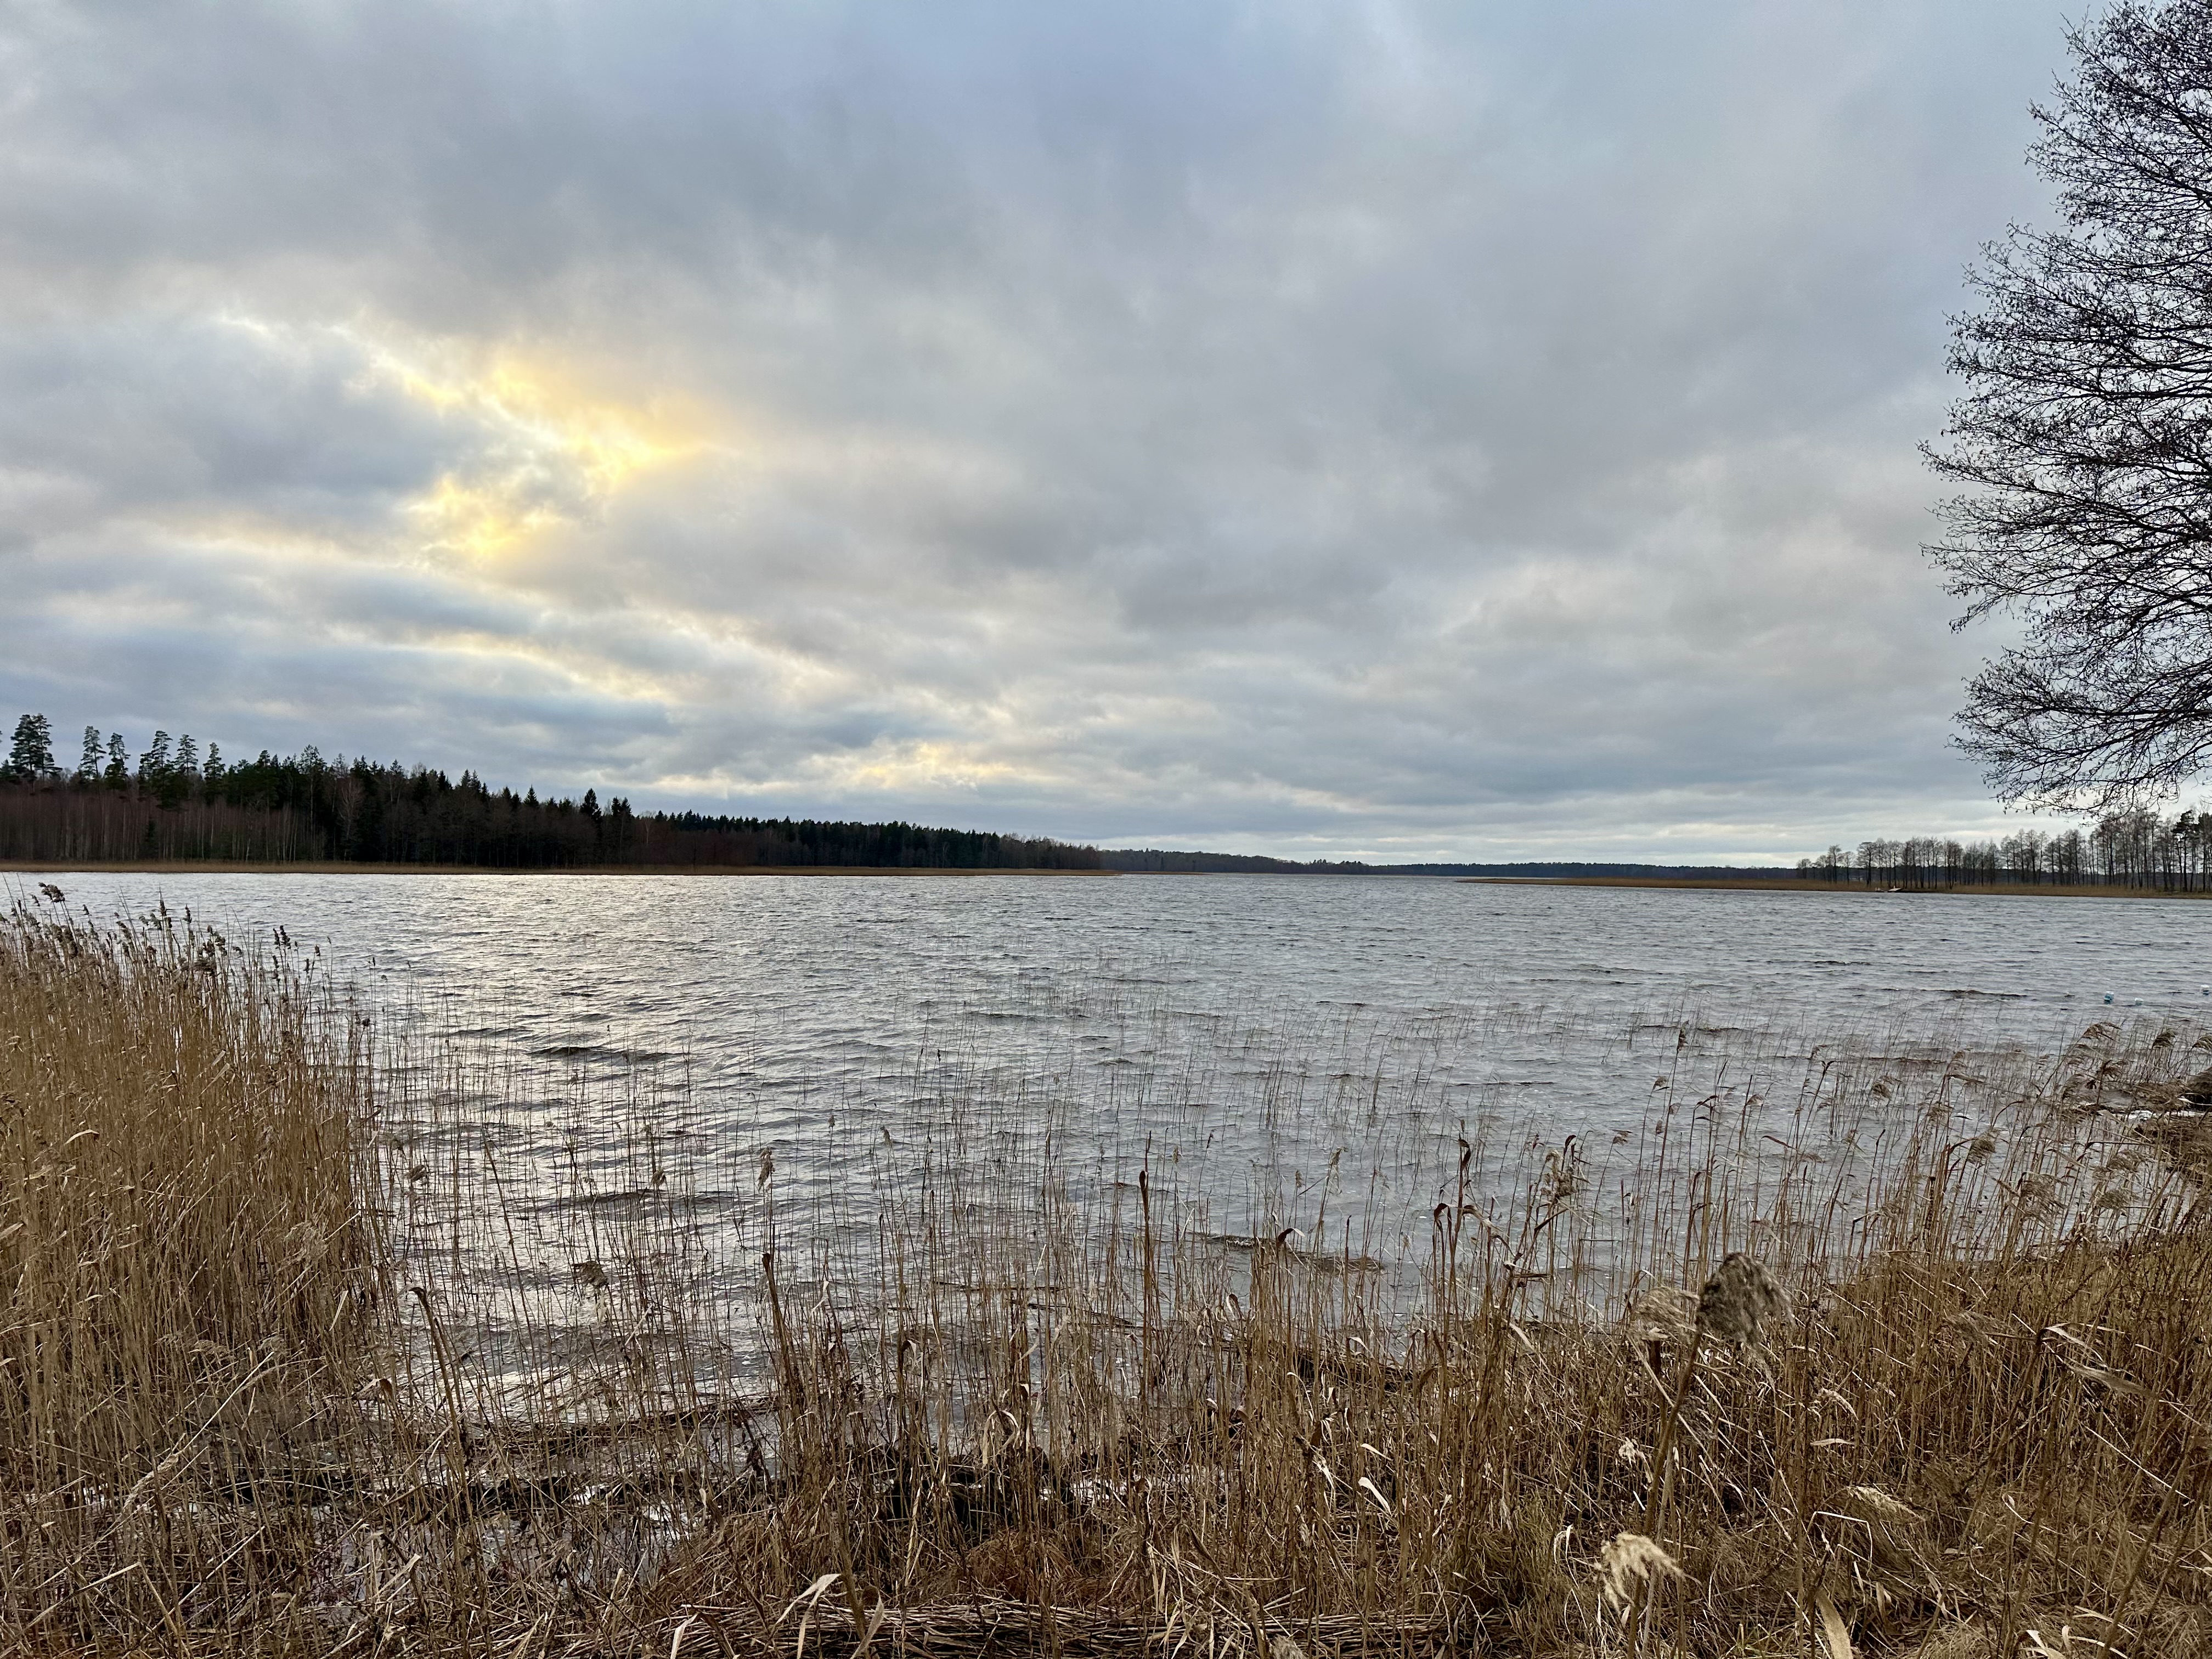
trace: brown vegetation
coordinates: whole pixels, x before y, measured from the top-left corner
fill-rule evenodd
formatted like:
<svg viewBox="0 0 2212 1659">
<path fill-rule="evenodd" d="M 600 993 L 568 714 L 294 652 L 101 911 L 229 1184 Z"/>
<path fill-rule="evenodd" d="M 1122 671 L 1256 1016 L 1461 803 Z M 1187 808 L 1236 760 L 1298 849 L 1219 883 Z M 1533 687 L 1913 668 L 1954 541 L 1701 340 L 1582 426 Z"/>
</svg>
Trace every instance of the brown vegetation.
<svg viewBox="0 0 2212 1659">
<path fill-rule="evenodd" d="M 1574 1141 L 1534 1149 L 1510 1192 L 1495 1180 L 1519 1149 L 1465 1140 L 1419 1213 L 1226 1237 L 1209 1231 L 1188 1170 L 1144 1162 L 1121 1183 L 1073 1169 L 1030 1106 L 947 1102 L 945 1144 L 916 1184 L 855 1169 L 839 1189 L 787 1199 L 772 1154 L 747 1157 L 744 1230 L 714 1206 L 730 1170 L 641 1089 L 541 1127 L 567 1173 L 535 1194 L 513 1102 L 471 1057 L 374 1049 L 360 1017 L 302 974 L 161 921 L 118 933 L 21 915 L 0 936 L 1 1622 L 21 1650 L 345 1654 L 963 1652 L 1702 1654 L 2192 1655 L 2212 1646 L 2212 1379 L 2201 1121 L 2212 1036 L 2100 1024 L 2059 1056 L 1816 1053 L 1778 1145 L 1763 1104 L 1693 1089 L 1698 1034 L 1682 1028 L 1644 1129 L 1601 1158 Z"/>
</svg>

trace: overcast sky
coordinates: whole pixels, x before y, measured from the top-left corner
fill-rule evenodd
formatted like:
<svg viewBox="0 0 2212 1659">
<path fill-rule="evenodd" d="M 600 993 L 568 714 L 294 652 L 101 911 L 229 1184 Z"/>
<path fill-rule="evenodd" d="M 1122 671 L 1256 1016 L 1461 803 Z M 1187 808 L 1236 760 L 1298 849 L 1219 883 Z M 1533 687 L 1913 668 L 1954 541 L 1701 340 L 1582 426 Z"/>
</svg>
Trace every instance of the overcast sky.
<svg viewBox="0 0 2212 1659">
<path fill-rule="evenodd" d="M 659 805 L 925 820 L 1103 842 L 1384 857 L 1790 858 L 1866 834 L 2008 828 L 1948 738 L 1962 678 L 1997 638 L 1948 632 L 1951 605 L 1919 552 L 1939 491 L 1913 449 L 1942 426 L 1945 325 L 1978 246 L 2047 204 L 2022 160 L 2034 100 L 2063 68 L 2062 9 L 2032 0 L 1492 4 L 1133 3 L 61 5 L 0 4 L 0 709 L 46 711 L 61 731 L 189 732 L 229 751 L 319 746 Z"/>
</svg>

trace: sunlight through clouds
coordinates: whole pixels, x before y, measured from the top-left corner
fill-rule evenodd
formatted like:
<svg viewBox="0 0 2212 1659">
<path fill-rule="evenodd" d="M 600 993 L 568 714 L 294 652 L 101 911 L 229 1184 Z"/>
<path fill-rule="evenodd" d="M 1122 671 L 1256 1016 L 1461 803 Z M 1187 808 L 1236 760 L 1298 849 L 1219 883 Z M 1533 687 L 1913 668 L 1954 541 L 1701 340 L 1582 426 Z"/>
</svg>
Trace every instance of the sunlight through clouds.
<svg viewBox="0 0 2212 1659">
<path fill-rule="evenodd" d="M 479 562 L 501 561 L 526 550 L 534 536 L 556 525 L 588 520 L 639 474 L 695 457 L 710 447 L 704 434 L 651 407 L 629 405 L 589 395 L 573 377 L 545 363 L 499 354 L 475 374 L 460 366 L 471 354 L 453 349 L 410 356 L 390 345 L 363 343 L 375 371 L 448 420 L 473 422 L 489 436 L 483 466 L 471 475 L 447 472 L 407 510 L 422 526 L 428 548 Z"/>
</svg>

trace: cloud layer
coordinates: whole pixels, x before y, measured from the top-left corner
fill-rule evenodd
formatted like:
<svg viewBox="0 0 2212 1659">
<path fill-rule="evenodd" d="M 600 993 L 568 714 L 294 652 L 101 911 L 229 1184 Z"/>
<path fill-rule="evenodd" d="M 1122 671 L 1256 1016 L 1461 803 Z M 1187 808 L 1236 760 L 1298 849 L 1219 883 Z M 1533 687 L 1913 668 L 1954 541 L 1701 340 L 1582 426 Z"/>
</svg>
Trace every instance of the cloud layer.
<svg viewBox="0 0 2212 1659">
<path fill-rule="evenodd" d="M 2037 4 L 1103 5 L 430 6 L 17 9 L 0 31 L 11 91 L 0 125 L 0 696 L 58 721 L 476 766 L 495 781 L 622 790 L 645 802 L 920 818 L 1103 840 L 1364 855 L 1796 855 L 1838 834 L 1987 823 L 1976 779 L 1945 744 L 1959 680 L 1989 641 L 1956 639 L 1918 549 L 1934 491 L 1911 447 L 1941 423 L 1942 325 L 1977 244 L 2041 204 L 2019 156 L 2061 53 L 2059 12 Z"/>
</svg>

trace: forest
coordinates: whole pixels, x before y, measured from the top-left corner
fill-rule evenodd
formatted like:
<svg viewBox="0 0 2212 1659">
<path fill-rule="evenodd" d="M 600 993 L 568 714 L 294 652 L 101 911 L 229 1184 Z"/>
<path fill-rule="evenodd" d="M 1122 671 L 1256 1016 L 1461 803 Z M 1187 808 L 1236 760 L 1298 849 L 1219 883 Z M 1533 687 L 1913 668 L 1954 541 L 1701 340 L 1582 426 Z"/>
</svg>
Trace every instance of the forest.
<svg viewBox="0 0 2212 1659">
<path fill-rule="evenodd" d="M 539 798 L 534 789 L 490 788 L 477 774 L 322 755 L 313 744 L 283 757 L 263 749 L 251 761 L 228 762 L 218 746 L 161 731 L 134 757 L 122 735 L 85 728 L 76 767 L 58 764 L 50 720 L 31 714 L 19 718 L 0 775 L 0 861 L 91 863 L 193 861 L 421 865 L 502 869 L 779 867 L 1097 870 L 1214 873 L 1509 875 L 1524 878 L 1780 876 L 1785 870 L 1584 864 L 1371 864 L 1154 849 L 1100 849 L 1043 838 L 915 825 L 658 811 L 640 815 L 623 797 Z M 1834 884 L 1922 890 L 2027 885 L 2212 892 L 2212 813 L 2187 811 L 2171 819 L 2137 808 L 2106 814 L 2082 829 L 1967 842 L 1933 836 L 1868 841 L 1797 861 L 1799 877 Z"/>
<path fill-rule="evenodd" d="M 252 761 L 227 762 L 217 745 L 160 732 L 134 758 L 122 735 L 84 729 L 82 757 L 73 770 L 57 763 L 50 720 L 35 714 L 20 718 L 0 779 L 0 860 L 22 861 L 414 864 L 505 869 L 743 866 L 972 869 L 1098 869 L 1097 850 L 1046 839 L 892 823 L 856 823 L 664 812 L 638 814 L 624 798 L 539 799 L 535 789 L 490 788 L 471 769 L 455 780 L 439 769 L 322 756 L 313 744 L 281 758 L 264 749 Z"/>
<path fill-rule="evenodd" d="M 2168 821 L 2148 809 L 2136 808 L 2105 814 L 2087 827 L 2048 834 L 2028 828 L 2007 837 L 1968 843 L 1934 837 L 1866 841 L 1852 850 L 1833 844 L 1821 856 L 1799 860 L 1800 876 L 1834 883 L 1911 890 L 2008 886 L 2095 886 L 2182 892 L 2212 891 L 2212 815 L 2191 809 Z"/>
</svg>

